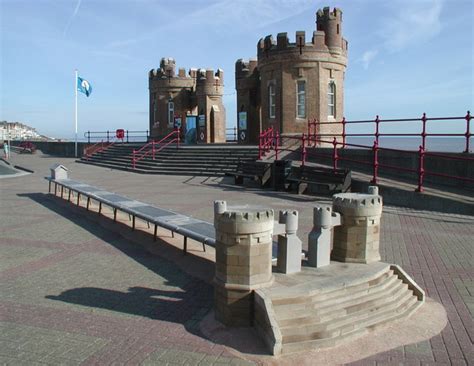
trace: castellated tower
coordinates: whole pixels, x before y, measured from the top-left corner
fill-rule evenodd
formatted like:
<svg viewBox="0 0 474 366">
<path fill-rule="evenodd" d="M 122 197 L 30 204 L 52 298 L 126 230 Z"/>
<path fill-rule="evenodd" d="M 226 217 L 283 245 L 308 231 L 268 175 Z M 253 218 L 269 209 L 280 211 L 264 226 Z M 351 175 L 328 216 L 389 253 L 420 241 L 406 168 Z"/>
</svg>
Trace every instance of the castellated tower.
<svg viewBox="0 0 474 366">
<path fill-rule="evenodd" d="M 192 124 L 196 134 L 195 140 L 204 143 L 214 143 L 225 142 L 225 112 L 222 101 L 223 89 L 223 71 L 219 69 L 215 75 L 213 70 L 190 69 L 188 73 L 181 67 L 176 74 L 176 61 L 171 58 L 161 58 L 159 69 L 152 69 L 149 73 L 149 118 L 151 138 L 158 139 L 168 134 L 174 129 L 176 119 L 181 121 L 182 136 L 187 133 Z"/>
<path fill-rule="evenodd" d="M 320 134 L 340 134 L 342 130 L 344 81 L 344 76 L 347 63 L 347 42 L 342 36 L 342 11 L 336 8 L 332 10 L 327 7 L 316 13 L 316 29 L 308 40 L 305 31 L 296 31 L 294 42 L 290 42 L 287 33 L 279 33 L 275 39 L 270 35 L 259 40 L 257 44 L 257 62 L 244 63 L 241 59 L 236 62 L 237 112 L 247 112 L 247 132 L 250 140 L 244 142 L 257 143 L 260 131 L 272 126 L 283 135 L 300 134 L 307 131 L 307 120 L 315 118 L 322 122 L 334 122 L 334 124 L 321 125 Z M 248 99 L 252 93 L 257 93 L 258 97 L 253 99 L 255 106 Z M 330 140 L 333 138 L 329 136 L 324 138 Z"/>
<path fill-rule="evenodd" d="M 222 101 L 223 89 L 223 81 L 224 75 L 223 70 L 218 69 L 216 73 L 211 69 L 199 69 L 196 83 L 196 94 L 198 114 L 200 116 L 206 115 L 204 127 L 202 119 L 199 121 L 198 132 L 198 141 L 209 143 L 226 143 L 225 128 L 225 109 Z"/>
<path fill-rule="evenodd" d="M 257 138 L 261 129 L 260 120 L 260 91 L 259 76 L 257 66 L 258 62 L 257 59 L 250 59 L 250 61 L 246 61 L 239 59 L 236 63 L 235 72 L 237 95 L 237 109 L 239 125 L 239 142 L 245 144 L 258 144 Z M 241 112 L 246 112 L 246 119 L 242 121 L 242 116 Z M 249 125 L 248 121 L 253 121 Z"/>
</svg>

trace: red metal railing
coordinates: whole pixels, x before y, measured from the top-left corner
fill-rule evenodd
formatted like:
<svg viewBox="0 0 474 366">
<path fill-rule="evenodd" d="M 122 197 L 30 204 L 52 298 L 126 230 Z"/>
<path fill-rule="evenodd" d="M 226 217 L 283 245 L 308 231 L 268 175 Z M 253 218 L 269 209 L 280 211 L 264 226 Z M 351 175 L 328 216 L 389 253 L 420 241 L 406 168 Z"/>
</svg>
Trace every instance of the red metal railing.
<svg viewBox="0 0 474 366">
<path fill-rule="evenodd" d="M 435 171 L 428 171 L 425 167 L 425 160 L 427 156 L 442 159 L 448 159 L 474 163 L 474 158 L 463 156 L 455 156 L 445 154 L 426 152 L 426 137 L 431 136 L 442 137 L 461 136 L 465 137 L 465 152 L 469 152 L 471 135 L 470 128 L 471 117 L 469 110 L 465 117 L 449 117 L 427 118 L 425 112 L 421 118 L 403 119 L 393 119 L 381 120 L 378 115 L 375 120 L 351 121 L 342 120 L 342 134 L 319 134 L 321 124 L 335 124 L 335 122 L 318 122 L 314 120 L 308 120 L 308 133 L 300 136 L 285 136 L 286 139 L 295 139 L 300 141 L 301 151 L 301 163 L 303 167 L 308 159 L 308 155 L 332 160 L 333 170 L 337 170 L 339 161 L 346 161 L 364 165 L 372 169 L 372 183 L 377 184 L 379 176 L 379 168 L 404 172 L 414 174 L 417 178 L 417 192 L 423 192 L 424 180 L 427 175 L 441 177 L 465 182 L 474 183 L 474 179 Z M 379 144 L 381 136 L 398 136 L 402 137 L 415 136 L 421 137 L 421 144 L 418 151 L 412 151 L 383 147 Z M 466 133 L 443 134 L 439 133 L 427 133 L 426 127 L 427 121 L 448 121 L 452 120 L 466 120 Z M 379 162 L 379 151 L 390 151 L 412 155 L 417 154 L 418 165 L 416 169 Z M 404 122 L 421 121 L 422 125 L 422 133 L 380 133 L 379 125 L 383 123 Z M 368 161 L 354 159 L 340 155 L 338 150 L 347 146 L 362 149 L 372 149 L 372 159 Z M 278 150 L 285 150 L 294 151 L 296 150 L 284 149 L 268 144 L 268 135 L 277 135 L 272 131 L 266 130 L 260 135 L 259 154 L 260 158 L 266 152 L 273 148 L 278 156 Z M 346 133 L 346 124 L 375 123 L 375 132 L 371 134 L 357 133 Z M 372 146 L 345 142 L 347 136 L 368 137 L 374 137 L 374 141 Z M 332 146 L 331 154 L 312 151 L 308 151 L 309 147 L 324 145 Z M 331 136 L 333 140 L 323 138 Z M 338 137 L 342 137 L 342 141 L 338 141 Z"/>
<path fill-rule="evenodd" d="M 280 138 L 280 134 L 277 130 L 276 132 L 273 127 L 269 127 L 269 128 L 262 132 L 259 137 L 259 152 L 258 159 L 262 159 L 264 155 L 268 152 L 273 149 L 275 152 L 275 158 L 278 159 L 278 154 L 280 143 L 281 143 Z"/>
<path fill-rule="evenodd" d="M 86 160 L 89 160 L 90 156 L 91 156 L 96 153 L 103 151 L 107 149 L 111 146 L 117 142 L 117 140 L 113 140 L 111 143 L 110 141 L 104 142 L 103 140 L 93 145 L 89 146 L 88 146 L 84 149 L 84 153 Z"/>
<path fill-rule="evenodd" d="M 325 125 L 330 125 L 334 126 L 338 122 L 319 122 L 316 120 L 308 120 L 308 142 L 313 142 L 315 138 L 334 136 L 342 137 L 343 148 L 346 142 L 346 137 L 374 137 L 376 142 L 380 145 L 379 137 L 421 137 L 421 145 L 426 151 L 426 137 L 463 137 L 465 140 L 465 147 L 464 152 L 467 153 L 470 151 L 470 139 L 472 136 L 470 124 L 473 117 L 468 110 L 466 116 L 452 117 L 437 117 L 431 118 L 427 117 L 425 112 L 420 118 L 394 119 L 381 119 L 378 114 L 374 120 L 355 120 L 351 121 L 344 118 L 339 122 L 343 128 L 341 134 L 319 134 L 320 126 Z M 427 123 L 433 121 L 457 121 L 465 121 L 465 132 L 461 133 L 431 133 L 427 132 Z M 380 128 L 381 124 L 390 123 L 402 123 L 404 122 L 421 122 L 421 131 L 418 133 L 384 133 L 380 132 Z M 359 125 L 362 124 L 374 124 L 374 133 L 348 133 L 347 129 L 354 125 Z"/>
<path fill-rule="evenodd" d="M 331 154 L 308 152 L 306 147 L 302 147 L 301 156 L 302 166 L 307 160 L 308 155 L 313 156 L 326 158 L 332 160 L 334 170 L 338 169 L 338 161 L 346 161 L 361 164 L 372 167 L 372 184 L 377 184 L 379 176 L 379 168 L 384 168 L 388 170 L 407 172 L 416 175 L 418 182 L 416 191 L 423 193 L 424 179 L 427 175 L 447 178 L 465 182 L 474 183 L 474 179 L 466 177 L 459 176 L 432 171 L 425 170 L 425 160 L 427 156 L 438 158 L 469 162 L 474 163 L 474 158 L 448 155 L 444 154 L 427 152 L 420 144 L 419 151 L 411 151 L 396 149 L 380 147 L 375 140 L 372 147 L 365 145 L 354 144 L 339 142 L 334 138 L 332 142 L 328 140 L 316 139 L 316 142 L 333 145 Z M 379 151 L 393 151 L 399 153 L 404 153 L 412 155 L 418 154 L 418 166 L 416 169 L 383 163 L 379 161 Z M 371 161 L 366 161 L 343 157 L 338 154 L 338 147 L 343 145 L 353 147 L 367 149 L 372 149 L 373 152 Z"/>
<path fill-rule="evenodd" d="M 157 142 L 153 140 L 143 146 L 137 150 L 133 150 L 132 155 L 132 168 L 136 170 L 136 163 L 141 160 L 150 155 L 152 156 L 152 160 L 155 160 L 155 154 L 171 144 L 176 142 L 176 148 L 179 149 L 180 141 L 180 130 L 181 129 L 177 128 Z"/>
</svg>

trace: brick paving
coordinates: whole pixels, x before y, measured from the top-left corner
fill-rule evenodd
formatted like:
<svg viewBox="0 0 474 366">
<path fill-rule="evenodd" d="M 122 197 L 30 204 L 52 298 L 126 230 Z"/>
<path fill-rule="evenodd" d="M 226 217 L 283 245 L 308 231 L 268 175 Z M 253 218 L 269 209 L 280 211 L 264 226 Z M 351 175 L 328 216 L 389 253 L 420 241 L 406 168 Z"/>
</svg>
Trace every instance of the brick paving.
<svg viewBox="0 0 474 366">
<path fill-rule="evenodd" d="M 74 178 L 128 196 L 212 222 L 212 200 L 224 199 L 231 203 L 248 203 L 264 205 L 276 209 L 296 209 L 300 211 L 300 237 L 305 241 L 312 224 L 312 210 L 317 198 L 236 187 L 218 178 L 138 175 L 74 163 L 72 159 L 57 159 L 41 155 L 23 156 L 13 154 L 14 163 L 35 170 L 35 174 L 0 180 L 0 294 L 0 364 L 87 364 L 245 365 L 268 362 L 269 358 L 248 355 L 207 339 L 199 332 L 199 323 L 212 308 L 213 289 L 209 283 L 188 274 L 168 259 L 151 253 L 127 238 L 94 222 L 94 212 L 84 215 L 77 209 L 46 194 L 47 184 L 43 177 L 48 174 L 48 166 L 59 161 L 68 166 Z M 364 365 L 402 364 L 407 365 L 444 364 L 463 365 L 474 364 L 473 342 L 474 334 L 474 273 L 473 269 L 474 217 L 390 207 L 385 207 L 382 222 L 381 252 L 384 261 L 400 264 L 425 290 L 427 295 L 443 305 L 448 315 L 448 325 L 440 334 L 428 340 L 390 350 L 352 363 Z"/>
</svg>

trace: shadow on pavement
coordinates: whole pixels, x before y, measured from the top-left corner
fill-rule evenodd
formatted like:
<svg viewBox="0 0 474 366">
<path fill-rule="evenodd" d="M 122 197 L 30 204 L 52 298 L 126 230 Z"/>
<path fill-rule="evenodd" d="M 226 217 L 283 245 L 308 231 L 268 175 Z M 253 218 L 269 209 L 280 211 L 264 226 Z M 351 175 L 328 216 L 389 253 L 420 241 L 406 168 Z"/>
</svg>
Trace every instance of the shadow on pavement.
<svg viewBox="0 0 474 366">
<path fill-rule="evenodd" d="M 43 193 L 29 193 L 27 194 L 18 194 L 19 197 L 27 197 L 59 215 L 73 222 L 107 244 L 112 246 L 157 275 L 156 281 L 163 287 L 169 286 L 173 291 L 140 287 L 131 287 L 128 292 L 122 292 L 109 289 L 89 287 L 69 289 L 56 296 L 50 295 L 46 296 L 48 299 L 95 308 L 106 309 L 123 313 L 183 324 L 189 332 L 200 335 L 198 324 L 211 309 L 213 300 L 213 289 L 211 285 L 202 280 L 193 277 L 182 271 L 175 263 L 149 252 L 142 247 L 133 243 L 117 233 L 109 231 L 81 214 L 80 211 L 86 209 L 73 206 L 62 206 L 60 199 Z M 158 242 L 153 245 L 167 251 L 175 250 L 179 256 L 183 257 L 181 251 L 174 247 Z M 125 227 L 129 233 L 131 229 L 124 224 L 116 223 L 114 225 Z M 90 216 L 98 214 L 90 212 Z M 124 271 L 123 276 L 128 275 Z M 106 220 L 110 220 L 102 216 Z"/>
<path fill-rule="evenodd" d="M 189 325 L 198 321 L 210 310 L 212 293 L 205 290 L 192 281 L 179 289 L 183 291 L 169 291 L 140 287 L 132 287 L 127 292 L 123 292 L 100 288 L 90 287 L 78 288 L 67 290 L 57 296 L 47 295 L 47 299 L 55 300 L 83 306 L 105 309 L 123 313 L 145 317 L 156 320 L 161 320 Z"/>
<path fill-rule="evenodd" d="M 223 177 L 222 180 L 218 181 L 209 177 L 198 183 L 191 182 L 194 179 L 203 177 L 194 176 L 187 179 L 181 183 L 192 186 L 200 186 L 205 185 L 206 187 L 215 188 L 225 192 L 242 192 L 289 201 L 298 202 L 332 202 L 332 195 L 325 196 L 315 195 L 299 195 L 294 192 L 276 191 L 270 188 L 259 186 L 256 182 L 246 181 L 244 185 L 235 185 L 233 182 L 234 179 L 230 177 Z"/>
</svg>

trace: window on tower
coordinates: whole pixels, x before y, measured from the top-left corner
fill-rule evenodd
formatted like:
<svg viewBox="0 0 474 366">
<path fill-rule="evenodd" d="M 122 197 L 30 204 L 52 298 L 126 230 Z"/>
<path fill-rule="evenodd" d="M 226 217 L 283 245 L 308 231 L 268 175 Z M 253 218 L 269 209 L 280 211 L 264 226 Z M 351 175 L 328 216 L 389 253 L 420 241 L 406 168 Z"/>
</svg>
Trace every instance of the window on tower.
<svg viewBox="0 0 474 366">
<path fill-rule="evenodd" d="M 335 109 L 335 98 L 336 90 L 335 83 L 332 81 L 330 81 L 328 85 L 328 116 L 331 117 L 335 117 L 336 110 Z"/>
<path fill-rule="evenodd" d="M 174 102 L 170 101 L 168 103 L 168 127 L 173 127 L 174 125 Z"/>
<path fill-rule="evenodd" d="M 276 116 L 276 99 L 275 86 L 274 84 L 270 84 L 268 87 L 269 108 L 269 118 L 275 118 Z"/>
<path fill-rule="evenodd" d="M 305 80 L 301 80 L 297 82 L 297 118 L 304 118 L 306 117 L 306 113 L 305 102 L 306 101 L 305 94 Z"/>
</svg>

